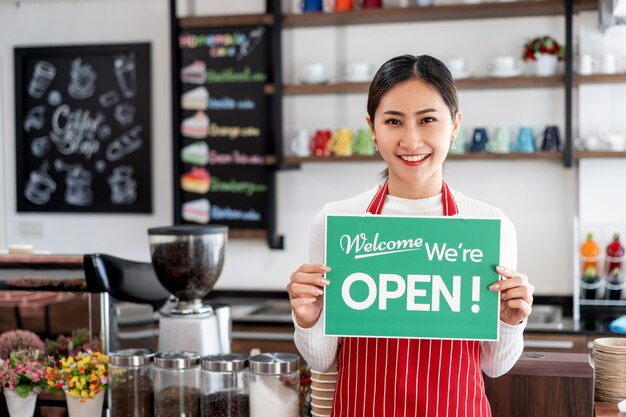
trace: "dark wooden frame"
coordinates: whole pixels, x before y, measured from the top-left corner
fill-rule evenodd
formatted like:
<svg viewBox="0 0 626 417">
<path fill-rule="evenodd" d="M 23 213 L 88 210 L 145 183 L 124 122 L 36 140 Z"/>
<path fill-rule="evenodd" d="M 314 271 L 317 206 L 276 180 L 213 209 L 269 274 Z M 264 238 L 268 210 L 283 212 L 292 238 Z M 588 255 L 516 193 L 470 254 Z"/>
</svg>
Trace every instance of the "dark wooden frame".
<svg viewBox="0 0 626 417">
<path fill-rule="evenodd" d="M 152 76 L 151 72 L 152 62 L 151 43 L 122 43 L 116 44 L 64 45 L 30 47 L 26 46 L 14 47 L 14 69 L 15 89 L 14 94 L 15 100 L 16 188 L 17 212 L 65 213 L 96 213 L 119 214 L 153 214 L 154 184 L 152 177 L 152 159 L 153 155 L 152 142 L 153 129 L 152 122 Z M 147 62 L 147 72 L 145 81 L 148 86 L 145 99 L 148 104 L 146 124 L 149 132 L 146 143 L 148 159 L 146 163 L 149 181 L 147 193 L 149 202 L 147 210 L 117 210 L 113 211 L 91 207 L 62 210 L 51 209 L 43 207 L 39 210 L 21 207 L 21 195 L 27 174 L 24 172 L 27 149 L 21 127 L 23 122 L 24 92 L 20 89 L 24 85 L 24 63 L 25 59 L 44 54 L 57 53 L 62 56 L 71 53 L 79 54 L 83 52 L 93 55 L 110 55 L 128 51 L 139 51 L 144 55 Z"/>
</svg>

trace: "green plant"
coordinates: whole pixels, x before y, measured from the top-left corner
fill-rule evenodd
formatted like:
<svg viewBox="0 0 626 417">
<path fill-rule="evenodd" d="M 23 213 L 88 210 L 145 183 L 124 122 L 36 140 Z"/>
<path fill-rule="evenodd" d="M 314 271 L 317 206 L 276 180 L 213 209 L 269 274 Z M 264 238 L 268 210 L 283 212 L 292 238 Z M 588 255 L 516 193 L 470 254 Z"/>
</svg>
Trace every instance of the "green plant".
<svg viewBox="0 0 626 417">
<path fill-rule="evenodd" d="M 533 60 L 537 60 L 536 54 L 538 53 L 556 55 L 559 60 L 563 60 L 565 55 L 565 47 L 553 38 L 547 35 L 545 36 L 537 37 L 529 41 L 524 45 L 524 49 L 522 57 L 524 61 Z"/>
</svg>

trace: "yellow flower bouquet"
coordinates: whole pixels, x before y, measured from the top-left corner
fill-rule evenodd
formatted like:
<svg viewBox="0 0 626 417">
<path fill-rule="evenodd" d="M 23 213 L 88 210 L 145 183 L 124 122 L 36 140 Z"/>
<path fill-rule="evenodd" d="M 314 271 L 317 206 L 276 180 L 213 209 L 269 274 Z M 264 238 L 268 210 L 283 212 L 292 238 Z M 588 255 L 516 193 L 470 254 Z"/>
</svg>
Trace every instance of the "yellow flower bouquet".
<svg viewBox="0 0 626 417">
<path fill-rule="evenodd" d="M 47 383 L 49 391 L 63 391 L 68 395 L 80 398 L 80 402 L 84 402 L 87 399 L 92 399 L 98 394 L 106 389 L 109 383 L 108 369 L 109 357 L 99 352 L 87 352 L 85 353 L 80 353 L 74 356 L 64 357 L 60 359 L 57 365 L 48 368 L 47 373 Z"/>
</svg>

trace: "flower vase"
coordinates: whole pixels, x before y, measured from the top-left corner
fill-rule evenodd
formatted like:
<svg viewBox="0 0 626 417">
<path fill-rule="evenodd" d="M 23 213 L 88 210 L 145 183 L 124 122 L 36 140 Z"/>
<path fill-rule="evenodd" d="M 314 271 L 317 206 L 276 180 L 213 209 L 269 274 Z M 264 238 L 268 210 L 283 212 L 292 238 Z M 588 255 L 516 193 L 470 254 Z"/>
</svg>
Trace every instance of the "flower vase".
<svg viewBox="0 0 626 417">
<path fill-rule="evenodd" d="M 31 417 L 34 415 L 37 398 L 37 394 L 30 392 L 26 398 L 20 397 L 14 390 L 4 389 L 4 394 L 6 401 L 9 414 L 10 417 Z"/>
<path fill-rule="evenodd" d="M 99 392 L 101 393 L 96 394 L 94 398 L 86 398 L 82 403 L 80 397 L 66 394 L 66 398 L 69 417 L 101 417 L 103 408 L 104 391 Z"/>
<path fill-rule="evenodd" d="M 550 76 L 555 75 L 557 67 L 558 60 L 557 56 L 552 54 L 536 53 L 536 59 L 534 67 L 535 71 L 535 75 L 540 76 Z"/>
</svg>

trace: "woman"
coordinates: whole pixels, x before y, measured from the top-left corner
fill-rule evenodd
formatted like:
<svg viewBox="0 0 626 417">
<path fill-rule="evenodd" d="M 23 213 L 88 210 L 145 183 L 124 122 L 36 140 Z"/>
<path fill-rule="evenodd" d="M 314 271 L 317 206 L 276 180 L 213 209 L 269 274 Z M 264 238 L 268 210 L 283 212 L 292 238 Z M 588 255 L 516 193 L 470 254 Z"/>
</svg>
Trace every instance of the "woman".
<svg viewBox="0 0 626 417">
<path fill-rule="evenodd" d="M 317 216 L 313 225 L 311 239 L 311 263 L 303 265 L 294 272 L 287 287 L 296 327 L 295 342 L 300 352 L 312 368 L 323 372 L 337 364 L 339 374 L 333 405 L 333 416 L 491 416 L 490 407 L 485 395 L 482 371 L 491 377 L 497 377 L 511 369 L 523 350 L 523 332 L 527 318 L 531 311 L 533 287 L 525 275 L 514 271 L 517 263 L 517 245 L 514 225 L 500 210 L 465 196 L 456 190 L 450 190 L 442 178 L 442 165 L 455 138 L 462 118 L 452 76 L 443 63 L 434 57 L 405 55 L 388 60 L 377 72 L 370 86 L 367 107 L 367 120 L 375 147 L 387 164 L 386 183 L 349 199 L 327 204 Z M 501 265 L 495 269 L 503 279 L 490 285 L 490 290 L 500 292 L 501 305 L 498 342 L 488 342 L 417 339 L 334 337 L 324 336 L 321 316 L 323 287 L 333 284 L 324 277 L 330 268 L 322 264 L 324 257 L 325 214 L 361 214 L 367 211 L 373 214 L 435 216 L 459 214 L 463 216 L 497 218 L 501 220 Z"/>
</svg>

